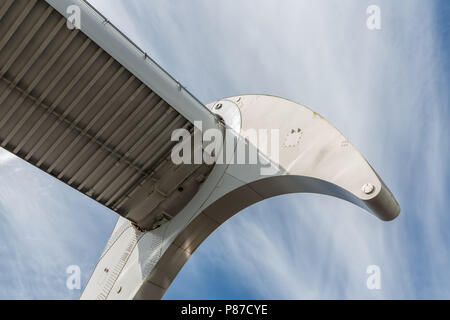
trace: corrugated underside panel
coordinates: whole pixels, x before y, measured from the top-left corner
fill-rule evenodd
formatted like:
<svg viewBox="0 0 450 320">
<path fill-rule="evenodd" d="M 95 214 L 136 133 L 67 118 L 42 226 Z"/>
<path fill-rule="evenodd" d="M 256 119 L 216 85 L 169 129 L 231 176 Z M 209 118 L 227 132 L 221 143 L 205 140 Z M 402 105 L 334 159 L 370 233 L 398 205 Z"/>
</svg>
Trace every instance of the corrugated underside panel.
<svg viewBox="0 0 450 320">
<path fill-rule="evenodd" d="M 210 171 L 211 167 L 186 165 L 176 166 L 170 161 L 170 151 L 174 144 L 170 139 L 171 132 L 177 128 L 192 129 L 192 125 L 156 94 L 80 31 L 68 29 L 64 17 L 42 0 L 3 0 L 0 4 L 0 139 L 1 146 L 85 194 L 145 228 L 151 228 L 155 221 L 175 215 L 193 195 Z"/>
</svg>

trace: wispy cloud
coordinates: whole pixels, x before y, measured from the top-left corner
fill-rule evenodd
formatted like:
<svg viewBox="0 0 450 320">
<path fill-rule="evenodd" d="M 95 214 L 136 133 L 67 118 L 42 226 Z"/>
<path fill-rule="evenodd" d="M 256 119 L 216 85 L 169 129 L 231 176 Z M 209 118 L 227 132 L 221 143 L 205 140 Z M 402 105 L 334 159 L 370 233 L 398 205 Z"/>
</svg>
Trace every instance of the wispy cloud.
<svg viewBox="0 0 450 320">
<path fill-rule="evenodd" d="M 70 265 L 79 265 L 81 269 L 82 282 L 86 283 L 109 235 L 115 220 L 115 214 L 106 209 L 60 182 L 5 151 L 0 148 L 0 159 L 9 159 L 0 164 L 0 234 L 1 239 L 0 254 L 0 299 L 57 299 L 78 298 L 81 292 L 76 290 L 71 291 L 66 288 L 66 268 Z"/>
</svg>

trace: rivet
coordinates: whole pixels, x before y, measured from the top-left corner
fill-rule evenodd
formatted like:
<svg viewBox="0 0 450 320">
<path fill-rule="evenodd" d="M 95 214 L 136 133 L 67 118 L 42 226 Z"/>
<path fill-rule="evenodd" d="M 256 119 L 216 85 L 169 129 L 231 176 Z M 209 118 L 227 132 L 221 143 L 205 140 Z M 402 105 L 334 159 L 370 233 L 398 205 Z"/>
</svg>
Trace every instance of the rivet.
<svg viewBox="0 0 450 320">
<path fill-rule="evenodd" d="M 374 185 L 370 183 L 367 183 L 362 186 L 362 191 L 366 194 L 371 194 L 374 190 L 375 189 Z"/>
</svg>

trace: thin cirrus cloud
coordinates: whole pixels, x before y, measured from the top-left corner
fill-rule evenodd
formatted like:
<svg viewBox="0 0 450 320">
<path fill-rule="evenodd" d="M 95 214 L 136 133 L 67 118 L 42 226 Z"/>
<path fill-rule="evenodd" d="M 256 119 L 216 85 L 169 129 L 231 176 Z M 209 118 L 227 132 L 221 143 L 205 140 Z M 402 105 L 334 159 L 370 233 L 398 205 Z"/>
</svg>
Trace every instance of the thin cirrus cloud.
<svg viewBox="0 0 450 320">
<path fill-rule="evenodd" d="M 82 284 L 86 284 L 117 217 L 108 210 L 91 200 L 4 150 L 0 148 L 0 235 L 1 239 L 0 252 L 0 299 L 74 299 L 79 297 L 80 292 L 76 290 L 69 290 L 66 286 L 67 273 L 66 268 L 71 265 L 78 265 L 81 269 Z"/>
<path fill-rule="evenodd" d="M 382 30 L 370 32 L 366 27 L 366 8 L 375 3 L 360 0 L 326 1 L 160 1 L 91 0 L 106 16 L 205 103 L 224 97 L 249 93 L 265 93 L 286 97 L 309 106 L 334 124 L 365 156 L 395 194 L 402 207 L 402 214 L 394 222 L 384 223 L 341 200 L 323 196 L 302 194 L 288 195 L 264 201 L 242 211 L 209 237 L 187 263 L 166 293 L 165 298 L 284 298 L 288 299 L 339 298 L 450 298 L 450 280 L 446 272 L 450 268 L 448 204 L 449 148 L 448 75 L 447 64 L 449 48 L 443 45 L 441 20 L 437 18 L 450 10 L 445 2 L 403 1 L 376 1 L 381 8 Z M 75 298 L 78 294 L 65 289 L 65 267 L 69 264 L 82 264 L 85 284 L 116 218 L 105 209 L 4 152 L 0 152 L 0 172 L 5 179 L 0 182 L 2 227 L 2 243 L 11 244 L 11 249 L 2 244 L 1 275 L 10 272 L 11 276 L 0 278 L 0 284 L 13 296 Z M 382 290 L 368 290 L 366 268 L 373 264 L 381 266 Z"/>
</svg>

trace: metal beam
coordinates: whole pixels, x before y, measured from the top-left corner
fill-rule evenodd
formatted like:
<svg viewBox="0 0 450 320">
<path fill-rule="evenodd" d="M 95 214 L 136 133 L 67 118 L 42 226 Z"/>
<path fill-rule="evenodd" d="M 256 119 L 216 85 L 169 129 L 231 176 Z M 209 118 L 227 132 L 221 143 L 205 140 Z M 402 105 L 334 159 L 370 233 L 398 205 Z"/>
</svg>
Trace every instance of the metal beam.
<svg viewBox="0 0 450 320">
<path fill-rule="evenodd" d="M 97 181 L 91 189 L 96 190 L 97 187 L 104 182 L 105 179 L 110 177 L 109 175 L 112 169 L 117 165 L 123 162 L 125 158 L 130 156 L 138 145 L 140 145 L 147 139 L 150 134 L 154 133 L 161 123 L 161 122 L 165 120 L 169 113 L 173 113 L 173 110 L 169 108 L 162 117 L 160 117 L 156 123 L 152 125 L 152 127 L 145 134 L 141 136 L 137 142 L 133 144 L 123 156 L 116 161 L 113 165 L 108 168 L 106 173 Z M 162 101 L 157 105 L 161 106 L 166 102 Z M 115 148 L 119 149 L 123 143 L 121 143 Z M 158 108 L 154 108 L 151 112 L 156 110 Z M 132 163 L 135 164 L 134 160 Z M 125 140 L 121 141 L 124 142 Z M 130 136 L 132 135 L 127 135 Z"/>
<path fill-rule="evenodd" d="M 38 82 L 40 82 L 43 77 L 59 58 L 65 50 L 70 44 L 75 36 L 77 35 L 78 31 L 72 32 L 69 36 L 53 55 L 46 64 L 40 71 L 33 82 L 30 86 L 31 90 L 27 90 L 27 92 L 31 92 Z M 25 115 L 21 118 L 1 144 L 2 147 L 5 147 L 9 142 L 16 134 L 17 132 L 23 125 L 28 119 L 35 110 L 41 103 L 45 98 L 50 91 L 48 87 L 47 89 L 29 109 Z M 55 79 L 52 83 L 56 84 Z"/>
<path fill-rule="evenodd" d="M 10 39 L 15 32 L 22 23 L 27 16 L 29 14 L 36 3 L 36 0 L 29 0 L 26 6 L 21 13 L 17 18 L 13 24 L 4 35 L 2 39 L 0 41 L 0 50 L 2 50 L 6 44 Z"/>
<path fill-rule="evenodd" d="M 46 20 L 50 14 L 53 10 L 53 8 L 49 7 L 48 7 L 41 16 L 24 38 L 5 64 L 0 71 L 0 77 L 3 77 L 4 75 L 16 60 L 18 56 L 22 53 L 25 47 L 29 44 L 30 40 L 34 37 L 36 33 Z"/>
<path fill-rule="evenodd" d="M 121 86 L 119 90 L 114 93 L 114 94 L 108 101 L 96 114 L 85 127 L 83 127 L 82 131 L 64 150 L 53 162 L 51 166 L 47 170 L 48 173 L 51 173 L 55 167 L 59 164 L 59 161 L 67 155 L 79 141 L 82 137 L 86 137 L 89 131 L 92 127 L 99 119 L 99 118 L 103 116 L 107 109 L 111 107 L 114 102 L 116 102 L 117 98 L 123 94 L 123 93 L 135 79 L 135 77 L 131 76 L 126 83 Z M 85 116 L 81 113 L 79 118 L 80 120 Z"/>
<path fill-rule="evenodd" d="M 45 134 L 36 144 L 31 150 L 25 157 L 26 160 L 29 160 L 33 155 L 36 150 L 41 147 L 42 143 L 48 139 L 48 138 L 54 131 L 64 120 L 69 113 L 80 101 L 104 73 L 114 61 L 111 57 L 96 75 L 91 80 L 83 89 L 78 95 L 76 99 L 69 106 L 59 118 L 58 120 L 53 123 L 51 127 Z M 65 94 L 69 93 L 66 89 Z"/>
<path fill-rule="evenodd" d="M 160 164 L 158 162 L 155 166 L 155 162 L 159 159 L 165 159 L 166 157 L 160 155 L 168 148 L 175 142 L 168 140 L 165 145 L 164 148 L 160 148 L 156 154 L 150 157 L 146 162 L 144 167 L 150 168 L 145 171 L 137 172 L 125 183 L 113 194 L 105 205 L 113 207 L 118 207 L 122 204 L 122 200 L 132 193 L 134 189 L 143 183 L 150 176 L 155 172 L 155 168 Z M 182 119 L 178 118 L 166 131 L 166 134 L 171 131 L 175 128 L 177 128 L 176 122 L 178 122 Z M 186 129 L 191 125 L 188 123 L 181 127 L 182 128 Z M 136 177 L 139 179 L 133 183 L 133 179 Z M 121 194 L 123 194 L 120 198 L 116 198 Z M 159 138 L 164 136 L 162 134 Z M 139 178 L 138 175 L 142 175 Z M 116 178 L 120 180 L 120 177 Z"/>
<path fill-rule="evenodd" d="M 113 77 L 110 78 L 100 91 L 97 92 L 95 96 L 90 102 L 87 106 L 85 106 L 75 119 L 70 121 L 70 124 L 58 138 L 51 146 L 43 155 L 38 162 L 36 166 L 41 166 L 47 159 L 55 150 L 55 149 L 79 123 L 82 119 L 108 90 L 115 82 L 125 69 L 121 66 L 116 72 Z M 63 116 L 58 120 L 63 121 L 72 109 L 69 107 L 65 112 Z M 92 88 L 88 85 L 86 92 Z M 73 103 L 72 106 L 76 106 Z M 94 85 L 94 83 L 91 84 Z"/>
<path fill-rule="evenodd" d="M 45 72 L 40 72 L 37 76 L 33 81 L 16 101 L 14 105 L 10 109 L 2 118 L 0 121 L 0 127 L 3 127 L 17 111 L 24 101 L 39 82 L 45 74 L 46 70 L 42 70 Z M 32 65 L 47 46 L 56 34 L 60 28 L 55 28 L 54 30 L 41 45 L 40 47 L 19 74 L 16 78 L 17 82 L 21 79 L 26 72 Z M 1 145 L 2 147 L 6 146 L 7 142 L 12 137 L 8 137 L 5 141 L 3 141 Z M 11 83 L 7 90 L 12 90 L 15 86 Z"/>
<path fill-rule="evenodd" d="M 22 148 L 36 132 L 48 117 L 56 108 L 62 100 L 70 91 L 73 87 L 80 79 L 91 66 L 101 53 L 103 51 L 99 48 L 96 52 L 83 67 L 75 76 L 62 92 L 57 96 L 55 100 L 48 109 L 46 113 L 42 115 L 39 119 L 28 131 L 26 135 L 14 150 L 14 154 L 15 153 L 19 152 Z M 83 44 L 71 58 L 69 62 L 65 66 L 62 70 L 52 81 L 52 82 L 47 89 L 41 96 L 39 99 L 44 99 L 61 79 L 70 69 L 91 42 L 88 38 Z"/>
<path fill-rule="evenodd" d="M 131 114 L 103 144 L 104 149 L 111 153 L 115 152 L 108 147 L 109 143 L 114 139 L 129 122 L 140 112 L 155 95 L 155 93 L 153 92 L 142 101 L 137 108 L 135 108 Z M 96 160 L 96 156 L 100 153 L 98 152 L 103 149 L 99 147 L 89 159 L 85 161 L 73 176 L 68 182 L 69 185 L 72 185 L 74 181 L 76 181 L 81 173 L 84 172 L 84 167 L 88 165 L 93 161 Z"/>
<path fill-rule="evenodd" d="M 161 157 L 161 152 L 168 152 L 163 148 L 158 148 L 155 155 L 151 156 L 149 160 L 146 161 L 142 167 L 147 169 L 136 172 L 129 178 L 127 182 L 123 183 L 113 195 L 111 195 L 105 205 L 108 206 L 115 202 L 120 193 L 127 189 L 129 184 L 132 184 L 133 179 L 135 179 L 138 175 L 142 175 L 144 178 L 150 175 L 153 171 L 155 166 L 154 161 L 160 159 L 165 159 L 165 157 Z M 180 128 L 181 121 L 185 121 L 181 116 L 177 116 L 167 127 L 162 130 L 160 135 L 153 140 L 143 151 L 135 161 L 138 163 L 142 158 L 142 156 L 147 154 L 146 150 L 154 150 L 155 148 L 161 141 L 164 138 L 168 140 L 167 144 L 174 144 L 174 142 L 170 141 L 169 137 L 171 132 L 175 129 Z M 129 166 L 113 179 L 113 181 L 119 181 L 124 177 L 125 173 Z M 115 185 L 112 182 L 97 198 L 97 200 L 102 199 L 100 198 Z M 189 124 L 185 124 L 185 127 L 189 126 Z"/>
<path fill-rule="evenodd" d="M 3 92 L 0 98 L 0 104 L 3 103 L 10 93 L 18 83 L 29 70 L 49 44 L 51 40 L 55 37 L 59 30 L 63 25 L 65 21 L 63 17 L 58 24 L 46 38 L 45 40 L 35 52 L 18 74 L 7 89 Z M 16 108 L 26 97 L 34 88 L 38 83 L 40 79 L 36 78 L 28 87 L 25 91 L 24 95 L 17 100 L 18 101 L 14 107 L 10 109 L 8 113 L 4 116 L 2 118 L 0 122 L 0 127 L 3 127 L 4 125 L 9 119 L 14 112 L 16 112 Z"/>
<path fill-rule="evenodd" d="M 0 20 L 1 20 L 11 6 L 13 4 L 14 0 L 4 0 L 4 4 L 0 9 Z"/>
<path fill-rule="evenodd" d="M 159 103 L 143 118 L 141 120 L 133 129 L 132 131 L 128 133 L 126 137 L 114 148 L 114 151 L 117 151 L 125 145 L 131 137 L 133 137 L 137 130 L 141 128 L 143 124 L 147 122 L 154 114 L 158 110 L 166 103 L 161 99 Z M 77 188 L 78 190 L 82 190 L 86 184 L 90 179 L 95 172 L 95 170 L 92 170 L 87 177 Z M 105 164 L 106 159 L 108 159 L 108 155 L 99 163 L 98 167 L 103 167 Z M 119 158 L 119 160 L 123 159 L 128 156 L 128 152 L 126 152 L 123 156 Z M 93 189 L 95 188 L 90 188 Z"/>
<path fill-rule="evenodd" d="M 105 132 L 118 117 L 120 115 L 129 107 L 132 102 L 134 102 L 135 97 L 139 95 L 146 87 L 144 84 L 141 84 L 137 90 L 132 94 L 113 115 L 91 139 L 85 145 L 77 154 L 74 158 L 72 158 L 58 176 L 58 179 L 61 179 L 67 171 L 71 169 L 73 164 L 78 163 L 79 160 L 87 151 L 93 139 L 99 139 L 101 135 Z M 102 143 L 103 147 L 106 143 Z"/>
</svg>

